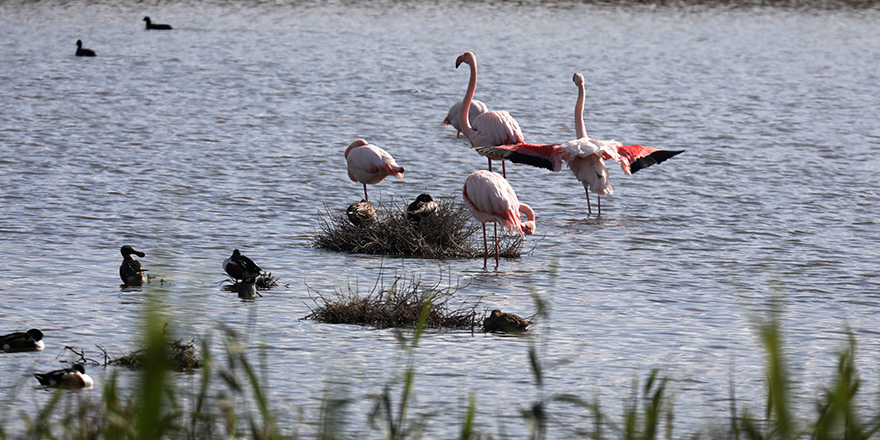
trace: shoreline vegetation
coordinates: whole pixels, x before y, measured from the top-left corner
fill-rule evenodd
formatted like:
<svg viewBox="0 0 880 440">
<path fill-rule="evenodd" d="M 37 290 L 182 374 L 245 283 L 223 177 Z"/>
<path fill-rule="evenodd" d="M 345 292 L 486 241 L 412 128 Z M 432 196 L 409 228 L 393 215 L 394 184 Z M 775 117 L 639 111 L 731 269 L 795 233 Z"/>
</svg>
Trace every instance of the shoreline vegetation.
<svg viewBox="0 0 880 440">
<path fill-rule="evenodd" d="M 168 339 L 174 327 L 164 322 L 160 289 L 154 289 L 144 304 L 142 346 L 135 385 L 130 391 L 121 389 L 117 369 L 96 386 L 98 393 L 82 394 L 69 390 L 57 390 L 34 412 L 23 408 L 0 407 L 0 438 L 143 439 L 200 439 L 244 437 L 270 439 L 319 438 L 323 440 L 350 438 L 348 432 L 370 432 L 370 437 L 394 440 L 441 437 L 429 432 L 432 413 L 417 413 L 412 406 L 415 384 L 419 379 L 416 355 L 437 301 L 445 305 L 449 296 L 416 295 L 421 309 L 411 330 L 396 330 L 404 364 L 382 388 L 382 392 L 365 397 L 372 409 L 368 415 L 369 427 L 353 426 L 349 413 L 350 399 L 324 396 L 312 422 L 302 409 L 292 432 L 283 432 L 276 415 L 282 410 L 273 408 L 266 392 L 266 369 L 251 363 L 236 332 L 222 324 L 217 327 L 222 337 L 222 353 L 216 358 L 207 339 L 200 343 L 201 363 L 190 373 L 197 376 L 198 386 L 177 383 L 168 372 L 168 354 L 179 346 L 194 348 L 195 341 L 186 344 Z M 528 357 L 536 393 L 531 402 L 517 402 L 520 417 L 502 422 L 478 418 L 479 390 L 473 390 L 462 408 L 458 439 L 512 438 L 504 433 L 491 432 L 506 424 L 519 423 L 530 439 L 561 438 L 620 439 L 636 440 L 684 438 L 741 439 L 867 439 L 880 437 L 880 409 L 864 406 L 871 397 L 859 395 L 861 383 L 855 365 L 856 338 L 849 331 L 849 345 L 839 352 L 837 369 L 814 403 L 815 412 L 809 418 L 796 413 L 797 404 L 788 394 L 790 375 L 785 363 L 780 318 L 783 306 L 781 298 L 774 298 L 766 316 L 753 317 L 752 323 L 763 344 L 765 356 L 765 403 L 763 408 L 738 408 L 734 389 L 719 391 L 719 398 L 730 397 L 730 418 L 696 433 L 679 433 L 674 430 L 674 404 L 666 377 L 657 369 L 641 380 L 634 378 L 632 391 L 620 415 L 610 415 L 598 400 L 567 393 L 546 395 L 544 389 L 546 364 L 541 354 L 541 342 L 551 335 L 524 334 L 516 336 L 528 338 Z M 554 409 L 567 405 L 584 413 L 581 426 L 553 426 Z M 407 292 L 421 290 L 419 280 L 396 278 L 389 287 L 376 288 L 368 295 L 376 298 L 402 285 Z M 546 303 L 534 293 L 537 322 L 550 319 Z M 7 423 L 14 419 L 24 426 L 24 432 L 7 431 Z M 440 291 L 454 292 L 457 286 L 450 286 Z M 261 354 L 259 361 L 262 366 L 269 361 Z"/>
</svg>

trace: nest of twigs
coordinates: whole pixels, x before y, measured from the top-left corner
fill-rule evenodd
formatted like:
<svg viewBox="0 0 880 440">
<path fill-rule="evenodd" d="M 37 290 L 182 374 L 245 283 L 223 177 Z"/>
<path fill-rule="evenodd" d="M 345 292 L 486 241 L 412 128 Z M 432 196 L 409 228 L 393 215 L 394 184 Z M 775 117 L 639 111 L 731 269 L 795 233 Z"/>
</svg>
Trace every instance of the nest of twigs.
<svg viewBox="0 0 880 440">
<path fill-rule="evenodd" d="M 168 369 L 176 371 L 189 371 L 202 366 L 202 362 L 197 353 L 194 340 L 184 343 L 180 340 L 168 342 L 166 353 L 166 365 Z M 146 349 L 140 349 L 126 355 L 106 361 L 104 365 L 116 365 L 126 367 L 133 370 L 138 370 L 143 368 Z"/>
<path fill-rule="evenodd" d="M 395 205 L 392 199 L 391 206 L 378 204 L 378 220 L 357 226 L 351 223 L 344 213 L 334 214 L 328 209 L 322 216 L 319 226 L 312 239 L 312 247 L 351 253 L 445 259 L 450 258 L 474 258 L 483 257 L 482 229 L 463 204 L 457 203 L 452 197 L 438 200 L 438 208 L 432 215 L 425 217 L 417 224 L 406 219 L 406 204 Z M 498 236 L 500 256 L 506 258 L 520 258 L 523 241 L 521 236 L 508 236 L 501 231 Z M 487 230 L 491 232 L 491 225 L 487 225 Z"/>
<path fill-rule="evenodd" d="M 259 290 L 268 290 L 279 285 L 279 279 L 270 272 L 263 271 L 255 280 L 255 287 Z M 240 283 L 236 282 L 236 280 L 230 278 L 230 279 L 223 281 L 230 283 L 225 286 L 226 291 L 239 291 Z"/>
<path fill-rule="evenodd" d="M 420 279 L 396 276 L 389 286 L 380 285 L 382 280 L 381 274 L 371 292 L 365 296 L 361 296 L 349 286 L 345 291 L 336 289 L 332 295 L 325 295 L 309 287 L 310 297 L 315 304 L 305 318 L 333 324 L 350 324 L 366 326 L 380 329 L 393 327 L 402 328 L 414 328 L 418 323 L 425 308 L 427 309 L 425 328 L 472 329 L 481 325 L 483 316 L 475 311 L 480 302 L 467 305 L 463 303 L 454 308 L 450 302 L 457 291 L 463 287 L 458 284 L 454 285 L 450 283 L 443 287 L 439 281 L 435 284 L 424 286 Z"/>
</svg>

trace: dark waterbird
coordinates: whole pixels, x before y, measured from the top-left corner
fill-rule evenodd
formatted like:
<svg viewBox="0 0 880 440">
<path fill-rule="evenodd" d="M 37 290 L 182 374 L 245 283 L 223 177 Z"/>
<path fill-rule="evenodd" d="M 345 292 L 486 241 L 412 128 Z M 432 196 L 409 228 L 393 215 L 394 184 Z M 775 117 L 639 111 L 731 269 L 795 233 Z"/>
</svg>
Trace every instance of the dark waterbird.
<svg viewBox="0 0 880 440">
<path fill-rule="evenodd" d="M 173 29 L 171 25 L 165 24 L 154 24 L 152 23 L 150 18 L 146 16 L 142 20 L 146 22 L 146 26 L 145 29 L 150 30 L 169 30 Z"/>
<path fill-rule="evenodd" d="M 246 282 L 253 283 L 257 277 L 261 274 L 262 269 L 248 257 L 241 254 L 239 250 L 235 249 L 230 257 L 224 260 L 223 265 L 225 272 L 235 280 L 237 281 L 241 280 Z"/>
<path fill-rule="evenodd" d="M 424 193 L 417 196 L 416 200 L 407 206 L 406 213 L 406 218 L 411 222 L 418 225 L 423 219 L 435 213 L 438 209 L 438 205 L 429 194 Z"/>
<path fill-rule="evenodd" d="M 62 388 L 90 388 L 94 385 L 92 378 L 85 374 L 85 367 L 81 364 L 76 364 L 69 368 L 56 370 L 45 373 L 34 373 L 34 375 L 41 385 Z"/>
<path fill-rule="evenodd" d="M 483 325 L 484 332 L 505 332 L 518 333 L 525 332 L 528 326 L 532 324 L 531 322 L 515 314 L 501 312 L 500 310 L 496 309 L 491 311 L 490 316 L 484 319 Z"/>
<path fill-rule="evenodd" d="M 78 39 L 76 43 L 77 48 L 76 52 L 76 56 L 87 56 L 92 57 L 96 56 L 96 53 L 92 50 L 87 48 L 83 48 L 82 45 L 82 41 Z"/>
<path fill-rule="evenodd" d="M 377 220 L 378 218 L 376 210 L 370 203 L 363 199 L 361 201 L 351 204 L 346 211 L 346 215 L 351 223 L 356 226 L 361 226 L 369 224 Z"/>
<path fill-rule="evenodd" d="M 43 333 L 38 329 L 31 329 L 25 332 L 15 332 L 0 337 L 0 348 L 7 353 L 38 351 L 42 351 L 44 347 L 43 338 Z"/>
<path fill-rule="evenodd" d="M 121 253 L 123 257 L 123 261 L 120 266 L 119 273 L 122 280 L 125 285 L 134 286 L 141 286 L 146 280 L 146 269 L 143 268 L 140 262 L 131 257 L 132 254 L 136 255 L 141 258 L 145 257 L 145 253 L 137 251 L 128 245 L 121 246 Z"/>
</svg>

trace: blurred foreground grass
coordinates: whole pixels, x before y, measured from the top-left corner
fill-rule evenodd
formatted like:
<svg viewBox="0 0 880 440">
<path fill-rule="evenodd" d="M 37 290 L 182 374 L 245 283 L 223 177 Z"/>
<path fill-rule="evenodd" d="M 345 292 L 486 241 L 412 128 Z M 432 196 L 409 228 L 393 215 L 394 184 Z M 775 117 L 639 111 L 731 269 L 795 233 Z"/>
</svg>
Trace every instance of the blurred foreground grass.
<svg viewBox="0 0 880 440">
<path fill-rule="evenodd" d="M 315 421 L 300 421 L 309 427 L 295 428 L 293 432 L 281 432 L 261 376 L 246 355 L 235 331 L 221 326 L 224 363 L 213 355 L 206 340 L 201 343 L 202 366 L 198 386 L 194 389 L 177 384 L 166 368 L 167 333 L 161 312 L 161 299 L 153 295 L 145 303 L 142 341 L 145 355 L 136 386 L 129 392 L 120 391 L 116 370 L 99 387 L 100 393 L 78 394 L 69 390 L 58 390 L 35 414 L 16 408 L 1 408 L 4 421 L 20 420 L 25 432 L 10 432 L 0 425 L 0 438 L 139 439 L 188 439 L 247 438 L 274 439 L 319 438 L 323 440 L 349 438 L 347 432 L 370 432 L 370 438 L 400 439 L 441 437 L 427 431 L 432 413 L 413 414 L 411 406 L 418 367 L 414 359 L 432 307 L 426 303 L 414 329 L 395 329 L 406 366 L 370 400 L 369 427 L 351 426 L 346 409 L 351 400 L 324 395 Z M 632 392 L 619 416 L 607 413 L 597 398 L 588 399 L 572 394 L 543 395 L 544 373 L 539 337 L 531 334 L 528 354 L 537 397 L 519 412 L 522 426 L 532 440 L 554 437 L 599 439 L 721 438 L 732 439 L 879 439 L 880 411 L 866 408 L 864 399 L 859 400 L 860 382 L 854 362 L 856 342 L 851 334 L 848 346 L 839 353 L 837 370 L 815 404 L 815 413 L 807 418 L 797 416 L 788 389 L 789 374 L 785 366 L 780 319 L 782 300 L 777 300 L 766 315 L 754 320 L 755 331 L 760 335 L 766 357 L 765 374 L 766 392 L 764 408 L 738 408 L 732 390 L 719 390 L 720 397 L 730 393 L 730 418 L 702 432 L 683 435 L 674 431 L 674 404 L 661 371 L 654 370 L 644 380 L 634 379 Z M 477 420 L 479 403 L 475 389 L 462 410 L 459 439 L 510 438 L 503 433 L 495 434 L 480 429 L 491 426 L 502 426 L 512 421 Z M 562 406 L 584 411 L 583 427 L 552 427 L 554 409 Z M 536 320 L 549 319 L 546 304 L 535 294 Z"/>
</svg>

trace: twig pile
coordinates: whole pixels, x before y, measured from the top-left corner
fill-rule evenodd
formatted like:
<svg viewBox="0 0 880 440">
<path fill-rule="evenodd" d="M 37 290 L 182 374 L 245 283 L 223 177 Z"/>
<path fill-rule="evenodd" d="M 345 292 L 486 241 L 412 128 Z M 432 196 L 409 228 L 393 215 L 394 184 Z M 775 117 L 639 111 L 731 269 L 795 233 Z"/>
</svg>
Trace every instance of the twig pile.
<svg viewBox="0 0 880 440">
<path fill-rule="evenodd" d="M 483 255 L 481 227 L 472 217 L 463 204 L 455 203 L 454 199 L 440 199 L 435 214 L 424 218 L 417 224 L 407 220 L 404 205 L 391 206 L 379 205 L 380 220 L 358 226 L 353 225 L 344 214 L 333 215 L 328 209 L 312 239 L 312 247 L 352 253 L 419 257 L 424 258 L 477 258 Z M 523 239 L 518 236 L 508 236 L 501 233 L 499 237 L 499 251 L 503 258 L 520 258 Z"/>
<path fill-rule="evenodd" d="M 396 276 L 390 286 L 380 286 L 381 274 L 374 288 L 366 297 L 360 297 L 349 285 L 347 291 L 335 290 L 333 295 L 327 297 L 309 286 L 310 296 L 315 305 L 304 319 L 312 319 L 327 323 L 363 325 L 381 329 L 390 327 L 411 328 L 416 326 L 425 307 L 429 309 L 425 326 L 431 328 L 472 329 L 479 326 L 483 317 L 475 311 L 480 302 L 469 305 L 461 305 L 454 309 L 449 304 L 454 295 L 463 285 L 450 285 L 441 288 L 439 280 L 436 284 L 424 287 L 419 279 Z"/>
<path fill-rule="evenodd" d="M 189 371 L 196 368 L 201 368 L 202 364 L 202 360 L 197 354 L 194 339 L 187 343 L 183 343 L 182 340 L 177 340 L 168 342 L 166 354 L 166 364 L 168 369 L 176 371 Z M 116 365 L 126 367 L 130 369 L 137 370 L 142 368 L 144 364 L 145 349 L 140 349 L 126 355 L 106 361 L 104 365 Z"/>
</svg>

